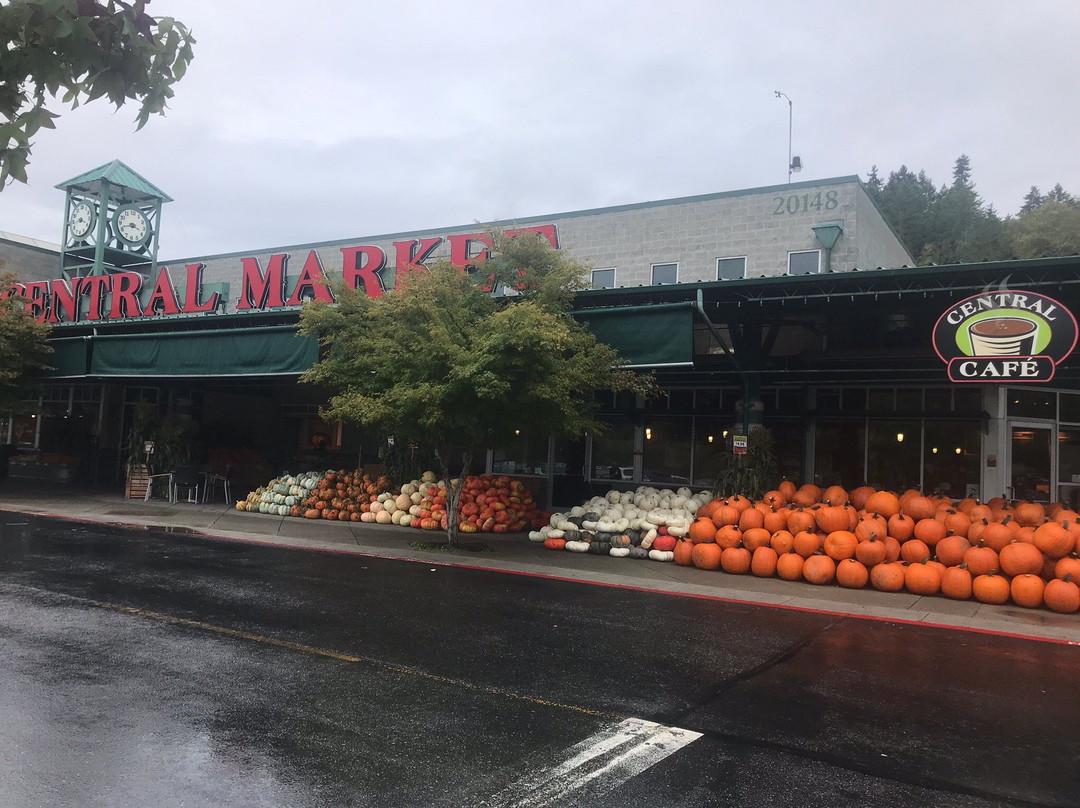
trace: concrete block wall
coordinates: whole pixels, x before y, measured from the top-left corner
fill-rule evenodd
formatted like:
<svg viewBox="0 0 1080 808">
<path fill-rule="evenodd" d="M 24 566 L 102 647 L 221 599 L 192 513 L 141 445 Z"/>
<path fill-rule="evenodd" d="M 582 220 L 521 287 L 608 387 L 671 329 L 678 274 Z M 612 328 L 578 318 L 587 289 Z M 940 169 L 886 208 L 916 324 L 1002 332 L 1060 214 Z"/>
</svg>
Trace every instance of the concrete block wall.
<svg viewBox="0 0 1080 808">
<path fill-rule="evenodd" d="M 615 287 L 651 285 L 653 264 L 677 263 L 679 282 L 716 281 L 718 258 L 746 258 L 746 277 L 767 277 L 787 275 L 789 252 L 821 250 L 821 269 L 825 269 L 825 253 L 812 228 L 825 222 L 839 222 L 844 230 L 828 259 L 832 271 L 910 265 L 914 263 L 883 219 L 856 176 L 581 211 L 495 223 L 498 228 L 556 225 L 560 248 L 593 268 L 615 268 Z M 445 239 L 428 260 L 450 257 L 449 235 L 481 232 L 482 226 L 474 223 L 468 226 L 367 237 L 277 249 L 257 249 L 248 252 L 170 262 L 177 287 L 183 285 L 185 263 L 204 262 L 203 282 L 229 281 L 232 285 L 232 304 L 238 296 L 243 257 L 255 256 L 265 271 L 271 255 L 287 252 L 290 275 L 298 275 L 312 249 L 316 251 L 325 270 L 340 274 L 342 246 L 378 245 L 387 256 L 387 265 L 393 268 L 396 252 L 393 242 L 438 235 Z"/>
</svg>

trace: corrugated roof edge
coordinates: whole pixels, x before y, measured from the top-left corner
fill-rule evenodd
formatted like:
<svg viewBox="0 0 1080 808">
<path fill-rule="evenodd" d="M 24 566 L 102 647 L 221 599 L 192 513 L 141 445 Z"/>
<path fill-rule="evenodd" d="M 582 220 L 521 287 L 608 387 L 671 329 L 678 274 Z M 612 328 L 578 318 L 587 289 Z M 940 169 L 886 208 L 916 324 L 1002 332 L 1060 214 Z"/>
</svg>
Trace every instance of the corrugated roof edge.
<svg viewBox="0 0 1080 808">
<path fill-rule="evenodd" d="M 474 222 L 461 225 L 437 227 L 289 245 L 285 245 L 223 253 L 159 260 L 159 264 L 178 264 L 198 260 L 205 261 L 233 257 L 243 257 L 261 254 L 310 249 L 321 246 L 349 245 L 444 232 L 449 233 L 472 231 L 488 226 L 496 227 L 542 223 L 555 219 L 572 218 L 689 203 L 822 186 L 854 183 L 863 186 L 861 179 L 856 174 L 839 177 L 696 195 L 603 207 L 584 209 L 518 218 Z"/>
</svg>

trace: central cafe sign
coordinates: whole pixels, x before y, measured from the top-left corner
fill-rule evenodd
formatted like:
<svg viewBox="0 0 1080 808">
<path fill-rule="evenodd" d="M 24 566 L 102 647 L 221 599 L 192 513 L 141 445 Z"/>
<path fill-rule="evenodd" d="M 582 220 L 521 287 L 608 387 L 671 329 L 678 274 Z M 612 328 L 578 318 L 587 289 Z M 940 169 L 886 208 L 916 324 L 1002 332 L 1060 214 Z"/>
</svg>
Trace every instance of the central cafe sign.
<svg viewBox="0 0 1080 808">
<path fill-rule="evenodd" d="M 4 297 L 15 295 L 25 298 L 24 306 L 40 321 L 52 324 L 113 320 L 138 317 L 188 315 L 216 311 L 223 303 L 219 291 L 204 297 L 202 274 L 206 264 L 194 263 L 185 266 L 186 280 L 183 297 L 177 294 L 169 267 L 162 266 L 153 280 L 137 272 L 121 272 L 77 278 L 17 283 L 3 293 Z M 320 252 L 311 248 L 289 294 L 289 253 L 272 253 L 263 267 L 257 256 L 240 258 L 241 285 L 235 311 L 248 311 L 300 307 L 308 295 L 318 302 L 334 302 Z M 449 243 L 451 263 L 464 269 L 489 257 L 493 242 L 488 232 L 417 238 L 393 242 L 395 282 L 410 272 L 425 268 L 424 264 L 445 241 Z M 380 273 L 388 266 L 388 256 L 382 246 L 360 245 L 339 247 L 342 262 L 340 276 L 347 286 L 362 290 L 373 299 L 385 293 Z M 555 224 L 505 230 L 507 237 L 532 232 L 545 238 L 555 247 L 559 247 Z"/>
</svg>

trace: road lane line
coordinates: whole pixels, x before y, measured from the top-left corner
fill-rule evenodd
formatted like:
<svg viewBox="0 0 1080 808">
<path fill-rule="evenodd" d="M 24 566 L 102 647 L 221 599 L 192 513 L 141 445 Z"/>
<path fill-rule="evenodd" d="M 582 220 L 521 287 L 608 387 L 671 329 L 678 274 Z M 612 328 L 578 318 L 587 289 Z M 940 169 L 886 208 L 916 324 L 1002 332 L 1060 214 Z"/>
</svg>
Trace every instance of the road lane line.
<svg viewBox="0 0 1080 808">
<path fill-rule="evenodd" d="M 569 711 L 618 721 L 624 719 L 622 715 L 544 699 L 428 672 L 414 668 L 369 657 L 355 656 L 303 644 L 287 641 L 204 622 L 102 601 L 91 601 L 96 607 L 120 613 L 174 625 L 201 630 L 237 639 L 241 639 L 300 653 L 315 655 L 353 664 L 364 664 L 405 676 L 417 677 L 471 691 L 530 703 L 539 706 Z"/>
<path fill-rule="evenodd" d="M 575 792 L 588 788 L 590 797 L 594 799 L 607 793 L 701 737 L 701 733 L 631 718 L 604 729 L 569 749 L 567 759 L 542 771 L 528 774 L 483 804 L 492 808 L 542 808 L 559 805 Z"/>
</svg>

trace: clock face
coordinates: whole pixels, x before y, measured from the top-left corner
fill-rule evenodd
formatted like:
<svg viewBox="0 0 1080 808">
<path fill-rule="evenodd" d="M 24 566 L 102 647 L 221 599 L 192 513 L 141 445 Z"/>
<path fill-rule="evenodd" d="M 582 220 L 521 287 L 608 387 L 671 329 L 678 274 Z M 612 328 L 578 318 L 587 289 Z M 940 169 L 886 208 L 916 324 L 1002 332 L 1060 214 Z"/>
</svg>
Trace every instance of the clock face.
<svg viewBox="0 0 1080 808">
<path fill-rule="evenodd" d="M 146 241 L 150 234 L 150 224 L 145 214 L 137 208 L 131 207 L 120 208 L 114 218 L 114 225 L 115 233 L 120 240 L 132 246 L 140 246 Z"/>
<path fill-rule="evenodd" d="M 81 202 L 73 207 L 69 224 L 71 234 L 76 238 L 80 239 L 87 235 L 93 226 L 94 220 L 94 212 L 92 206 L 85 202 Z"/>
</svg>

